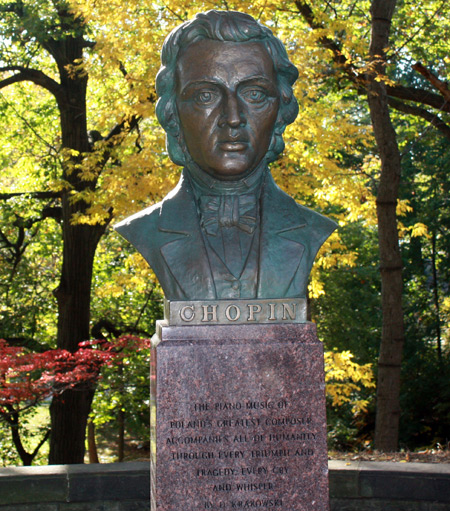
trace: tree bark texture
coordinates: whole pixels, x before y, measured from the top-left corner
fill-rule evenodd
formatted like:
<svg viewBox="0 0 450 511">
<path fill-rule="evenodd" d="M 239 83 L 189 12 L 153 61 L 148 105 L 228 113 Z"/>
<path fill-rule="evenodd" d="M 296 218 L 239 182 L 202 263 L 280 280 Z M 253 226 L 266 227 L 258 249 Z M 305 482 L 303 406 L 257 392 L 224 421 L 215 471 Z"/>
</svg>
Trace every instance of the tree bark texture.
<svg viewBox="0 0 450 511">
<path fill-rule="evenodd" d="M 99 460 L 96 441 L 95 426 L 91 419 L 88 422 L 88 445 L 89 463 L 94 464 L 99 463 Z"/>
<path fill-rule="evenodd" d="M 58 304 L 58 316 L 57 343 L 58 347 L 73 352 L 77 350 L 81 341 L 89 340 L 91 285 L 94 258 L 97 245 L 105 229 L 105 225 L 88 225 L 72 224 L 73 215 L 77 212 L 85 212 L 87 205 L 82 201 L 71 202 L 70 189 L 62 194 L 63 259 L 60 284 L 55 292 Z M 50 40 L 47 44 L 47 48 L 57 63 L 60 75 L 60 92 L 57 97 L 61 118 L 62 147 L 86 154 L 90 149 L 88 140 L 86 102 L 87 76 L 67 72 L 69 66 L 82 59 L 84 43 L 82 37 L 57 40 Z M 87 421 L 94 390 L 79 387 L 54 397 L 50 410 L 51 414 L 51 430 L 49 464 L 83 463 L 85 451 L 85 437 Z M 74 190 L 80 191 L 88 187 L 95 188 L 95 181 L 83 181 L 75 170 L 66 165 L 63 174 L 64 179 L 69 182 Z M 70 164 L 79 163 L 76 155 Z"/>
<path fill-rule="evenodd" d="M 377 404 L 375 439 L 375 449 L 386 451 L 397 450 L 398 443 L 400 408 L 399 402 L 401 365 L 404 339 L 404 330 L 402 304 L 402 263 L 399 243 L 396 211 L 401 173 L 401 158 L 396 139 L 396 133 L 391 122 L 385 83 L 382 78 L 385 74 L 386 56 L 385 51 L 388 46 L 391 21 L 397 0 L 373 0 L 371 8 L 372 22 L 372 34 L 370 48 L 370 57 L 374 67 L 368 78 L 368 100 L 374 133 L 381 161 L 381 171 L 376 201 L 378 225 L 383 323 L 378 365 Z"/>
</svg>

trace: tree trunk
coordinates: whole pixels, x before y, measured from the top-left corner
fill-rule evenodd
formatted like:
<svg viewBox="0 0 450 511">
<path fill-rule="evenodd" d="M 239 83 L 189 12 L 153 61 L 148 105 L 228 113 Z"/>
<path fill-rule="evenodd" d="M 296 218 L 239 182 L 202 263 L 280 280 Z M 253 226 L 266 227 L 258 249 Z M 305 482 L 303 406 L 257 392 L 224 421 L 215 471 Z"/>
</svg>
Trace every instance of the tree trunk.
<svg viewBox="0 0 450 511">
<path fill-rule="evenodd" d="M 73 215 L 78 212 L 84 213 L 88 205 L 82 201 L 72 202 L 69 189 L 62 195 L 63 258 L 60 284 L 55 292 L 58 304 L 57 347 L 73 352 L 78 349 L 79 343 L 90 338 L 90 316 L 91 284 L 95 251 L 101 236 L 105 232 L 106 225 L 72 225 Z M 48 48 L 57 62 L 61 80 L 62 93 L 58 101 L 61 123 L 62 147 L 76 151 L 75 156 L 65 163 L 63 178 L 71 184 L 73 190 L 80 191 L 87 188 L 95 189 L 95 181 L 83 181 L 73 165 L 81 162 L 82 154 L 90 151 L 87 129 L 86 97 L 87 77 L 81 74 L 69 74 L 68 67 L 75 61 L 81 62 L 83 55 L 83 42 L 82 37 L 48 41 Z M 94 390 L 79 387 L 54 397 L 50 408 L 51 418 L 51 434 L 49 460 L 50 464 L 84 463 L 86 427 Z"/>
<path fill-rule="evenodd" d="M 95 426 L 91 419 L 88 422 L 88 447 L 89 459 L 89 463 L 94 464 L 99 463 L 95 431 Z"/>
<path fill-rule="evenodd" d="M 73 206 L 66 195 L 63 199 L 63 261 L 60 285 L 55 292 L 58 303 L 58 326 L 57 343 L 58 347 L 73 352 L 78 349 L 79 343 L 90 338 L 90 310 L 92 274 L 95 252 L 98 242 L 105 229 L 105 225 L 72 225 L 71 220 L 74 213 L 85 205 L 78 202 Z M 85 450 L 85 432 L 94 390 L 81 387 L 67 391 L 53 399 L 50 409 L 51 417 L 51 433 L 49 460 L 49 464 L 83 463 Z"/>
<path fill-rule="evenodd" d="M 55 293 L 58 301 L 58 347 L 72 352 L 77 350 L 80 342 L 89 339 L 90 305 L 90 292 L 95 251 L 100 237 L 104 230 L 104 226 L 97 226 L 71 225 L 70 220 L 73 210 L 66 199 L 63 207 L 64 215 L 63 232 L 64 236 L 63 265 L 60 285 Z M 95 390 L 82 387 L 69 390 L 60 395 L 54 397 L 50 408 L 51 418 L 51 433 L 49 464 L 83 463 L 85 450 L 85 435 L 88 417 L 93 396 Z"/>
<path fill-rule="evenodd" d="M 395 9 L 396 0 L 373 0 L 371 8 L 372 22 L 372 35 L 370 47 L 370 57 L 374 65 L 373 70 L 369 75 L 368 100 L 374 133 L 381 161 L 381 172 L 376 202 L 378 223 L 382 310 L 383 315 L 382 336 L 378 364 L 377 407 L 375 437 L 375 448 L 385 451 L 397 450 L 398 443 L 400 408 L 399 401 L 401 364 L 404 340 L 404 330 L 402 304 L 402 263 L 398 235 L 396 210 L 401 173 L 401 158 L 396 139 L 396 134 L 390 118 L 385 84 L 382 79 L 376 79 L 385 75 L 386 56 L 385 51 L 388 46 L 391 20 Z"/>
<path fill-rule="evenodd" d="M 437 261 L 436 263 L 437 256 L 436 247 L 437 235 L 436 230 L 433 230 L 432 235 L 432 255 L 433 295 L 435 310 L 435 319 L 436 337 L 438 358 L 439 362 L 442 362 L 442 350 L 441 327 L 440 310 L 439 293 L 438 280 Z"/>
<path fill-rule="evenodd" d="M 33 460 L 33 456 L 25 450 L 22 441 L 20 434 L 19 419 L 19 413 L 8 407 L 10 412 L 7 421 L 10 427 L 12 439 L 15 447 L 17 451 L 24 466 L 31 466 Z"/>
</svg>

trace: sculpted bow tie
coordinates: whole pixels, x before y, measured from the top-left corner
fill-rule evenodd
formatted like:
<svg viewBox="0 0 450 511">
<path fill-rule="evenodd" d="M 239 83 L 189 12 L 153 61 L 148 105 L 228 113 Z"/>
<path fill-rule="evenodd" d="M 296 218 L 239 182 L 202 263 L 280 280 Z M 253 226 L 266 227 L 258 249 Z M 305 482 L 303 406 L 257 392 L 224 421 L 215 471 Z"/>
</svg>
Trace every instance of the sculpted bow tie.
<svg viewBox="0 0 450 511">
<path fill-rule="evenodd" d="M 248 194 L 237 196 L 233 195 L 215 196 L 202 196 L 200 199 L 200 207 L 202 215 L 202 226 L 205 230 L 207 234 L 215 236 L 219 227 L 231 227 L 235 226 L 249 234 L 253 233 L 256 227 L 257 201 L 255 194 Z"/>
</svg>

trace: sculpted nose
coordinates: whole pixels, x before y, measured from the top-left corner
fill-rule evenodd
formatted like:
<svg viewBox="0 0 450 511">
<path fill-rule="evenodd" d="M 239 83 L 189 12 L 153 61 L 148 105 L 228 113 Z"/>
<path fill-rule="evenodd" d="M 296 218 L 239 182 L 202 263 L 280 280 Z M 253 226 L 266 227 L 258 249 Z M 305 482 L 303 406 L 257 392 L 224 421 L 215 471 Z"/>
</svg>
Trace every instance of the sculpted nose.
<svg viewBox="0 0 450 511">
<path fill-rule="evenodd" d="M 225 101 L 221 122 L 221 126 L 224 126 L 226 124 L 231 127 L 236 128 L 240 126 L 245 126 L 246 122 L 244 114 L 238 98 L 234 95 L 230 94 Z"/>
</svg>

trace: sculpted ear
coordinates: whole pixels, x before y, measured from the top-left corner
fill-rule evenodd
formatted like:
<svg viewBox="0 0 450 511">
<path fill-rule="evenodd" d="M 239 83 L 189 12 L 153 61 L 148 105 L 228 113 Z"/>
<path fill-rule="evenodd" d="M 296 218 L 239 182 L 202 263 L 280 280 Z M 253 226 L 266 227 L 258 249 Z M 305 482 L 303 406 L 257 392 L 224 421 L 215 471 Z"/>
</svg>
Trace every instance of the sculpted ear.
<svg viewBox="0 0 450 511">
<path fill-rule="evenodd" d="M 166 132 L 174 137 L 178 136 L 180 132 L 180 124 L 175 98 L 173 97 L 174 92 L 171 98 L 163 104 L 162 98 L 158 101 L 157 110 L 158 118 L 163 128 Z"/>
<path fill-rule="evenodd" d="M 176 164 L 181 166 L 185 166 L 186 162 L 186 158 L 185 151 L 180 143 L 180 139 L 182 139 L 182 135 L 180 131 L 178 136 L 174 136 L 167 131 L 166 144 L 167 150 L 169 154 L 170 159 Z"/>
<path fill-rule="evenodd" d="M 156 114 L 161 125 L 166 132 L 166 146 L 169 156 L 174 163 L 181 166 L 184 166 L 186 162 L 185 152 L 182 134 L 175 99 L 172 94 L 171 98 L 161 97 L 156 106 Z"/>
</svg>

